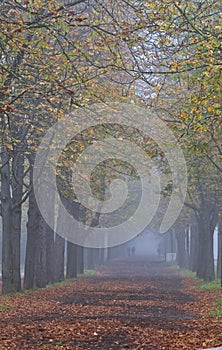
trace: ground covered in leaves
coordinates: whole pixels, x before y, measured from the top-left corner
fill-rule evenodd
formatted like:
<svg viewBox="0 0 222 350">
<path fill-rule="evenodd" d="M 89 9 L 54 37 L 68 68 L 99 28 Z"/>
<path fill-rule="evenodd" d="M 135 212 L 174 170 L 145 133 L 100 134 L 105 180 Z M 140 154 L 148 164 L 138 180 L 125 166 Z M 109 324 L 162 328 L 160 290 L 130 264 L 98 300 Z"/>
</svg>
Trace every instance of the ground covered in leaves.
<svg viewBox="0 0 222 350">
<path fill-rule="evenodd" d="M 222 320 L 211 317 L 209 313 L 221 296 L 221 290 L 200 290 L 194 288 L 195 281 L 187 277 L 182 277 L 179 273 L 168 268 L 163 263 L 144 260 L 136 258 L 125 261 L 112 262 L 109 266 L 99 270 L 97 275 L 77 280 L 65 285 L 59 285 L 42 290 L 31 291 L 18 295 L 0 296 L 0 349 L 98 349 L 102 350 L 113 349 L 142 349 L 147 350 L 172 349 L 200 349 L 222 345 Z"/>
</svg>

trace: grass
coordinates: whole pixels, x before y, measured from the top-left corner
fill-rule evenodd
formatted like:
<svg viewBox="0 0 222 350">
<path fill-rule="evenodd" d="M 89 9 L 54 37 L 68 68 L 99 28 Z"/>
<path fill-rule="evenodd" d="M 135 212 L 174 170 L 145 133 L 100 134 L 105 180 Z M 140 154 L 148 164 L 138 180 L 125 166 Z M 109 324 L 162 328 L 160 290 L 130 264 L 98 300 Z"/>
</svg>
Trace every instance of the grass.
<svg viewBox="0 0 222 350">
<path fill-rule="evenodd" d="M 212 316 L 216 318 L 222 318 L 222 298 L 218 300 L 217 303 L 216 307 L 210 312 L 210 316 Z"/>
<path fill-rule="evenodd" d="M 186 269 L 180 269 L 178 266 L 174 265 L 170 267 L 172 268 L 172 269 L 177 271 L 183 275 L 194 279 L 198 281 L 198 284 L 194 286 L 196 289 L 203 290 L 217 290 L 221 289 L 222 290 L 220 278 L 219 280 L 218 278 L 212 281 L 205 281 L 196 277 L 196 273 Z M 222 318 L 222 298 L 220 298 L 217 302 L 217 304 L 215 308 L 208 314 L 211 316 L 217 318 Z"/>
<path fill-rule="evenodd" d="M 22 291 L 17 292 L 19 291 L 11 291 L 10 293 L 4 294 L 0 294 L 1 297 L 5 297 L 3 296 L 6 295 L 10 297 L 10 296 L 14 297 L 12 296 L 22 295 L 30 292 L 30 290 L 20 290 Z"/>
<path fill-rule="evenodd" d="M 65 279 L 62 281 L 51 284 L 49 284 L 45 287 L 47 288 L 51 288 L 55 286 L 61 286 L 66 285 L 74 281 L 75 281 L 80 278 L 81 280 L 81 278 L 85 278 L 96 274 L 96 270 L 90 269 L 86 270 L 84 270 L 84 274 L 78 274 L 77 278 Z"/>
<path fill-rule="evenodd" d="M 179 272 L 182 275 L 186 275 L 184 276 L 190 277 L 194 279 L 195 279 L 199 280 L 198 279 L 196 276 L 195 272 L 190 271 L 192 270 L 184 269 L 180 269 L 178 265 L 176 263 L 168 265 L 170 268 L 174 270 Z"/>
<path fill-rule="evenodd" d="M 65 279 L 61 281 L 53 283 L 48 284 L 46 287 L 47 288 L 52 288 L 56 286 L 63 286 L 68 284 L 72 282 L 77 280 L 77 278 L 72 278 L 68 279 Z M 36 288 L 37 290 L 42 288 Z"/>
<path fill-rule="evenodd" d="M 88 277 L 96 274 L 96 270 L 92 269 L 86 269 L 85 271 L 84 269 L 84 274 L 77 275 L 80 277 Z"/>
<path fill-rule="evenodd" d="M 8 307 L 4 305 L 0 304 L 0 312 L 6 310 Z"/>
<path fill-rule="evenodd" d="M 0 305 L 0 312 L 5 310 L 10 308 L 9 307 L 9 306 L 1 304 Z M 11 300 L 7 297 L 2 297 L 1 295 L 1 299 L 4 303 L 4 301 L 7 302 Z"/>
<path fill-rule="evenodd" d="M 213 290 L 217 289 L 221 289 L 220 280 L 218 278 L 212 281 L 204 281 L 204 280 L 197 277 L 195 272 L 190 271 L 192 270 L 184 269 L 180 269 L 178 265 L 175 264 L 170 266 L 173 270 L 177 271 L 183 275 L 194 279 L 199 282 L 198 283 L 195 287 L 195 288 L 204 290 L 208 290 L 212 289 Z"/>
<path fill-rule="evenodd" d="M 220 281 L 220 279 L 216 279 L 212 281 L 206 281 L 199 279 L 198 279 L 200 283 L 196 286 L 197 289 L 208 290 L 222 289 L 221 288 Z"/>
<path fill-rule="evenodd" d="M 181 274 L 186 275 L 184 276 L 190 277 L 197 280 L 199 279 L 197 278 L 195 272 L 190 271 L 192 270 L 184 269 L 179 270 L 181 271 Z"/>
</svg>

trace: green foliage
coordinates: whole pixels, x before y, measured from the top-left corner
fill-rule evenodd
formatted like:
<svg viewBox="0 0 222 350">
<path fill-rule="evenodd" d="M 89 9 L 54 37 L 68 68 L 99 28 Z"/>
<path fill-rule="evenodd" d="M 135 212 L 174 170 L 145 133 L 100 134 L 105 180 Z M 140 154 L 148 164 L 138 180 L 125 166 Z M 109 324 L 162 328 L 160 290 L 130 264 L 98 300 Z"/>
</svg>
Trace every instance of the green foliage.
<svg viewBox="0 0 222 350">
<path fill-rule="evenodd" d="M 197 279 L 195 272 L 193 272 L 190 270 L 186 269 L 182 269 L 181 272 L 182 274 L 188 277 L 190 277 L 196 279 Z"/>
<path fill-rule="evenodd" d="M 210 281 L 205 281 L 198 279 L 201 282 L 195 287 L 198 289 L 206 290 L 210 290 L 221 289 L 220 282 L 219 278 L 214 280 L 209 282 Z"/>
<path fill-rule="evenodd" d="M 0 304 L 0 312 L 6 310 L 8 307 L 4 305 Z"/>
<path fill-rule="evenodd" d="M 222 298 L 218 300 L 217 303 L 216 307 L 210 312 L 210 315 L 217 318 L 222 318 Z"/>
<path fill-rule="evenodd" d="M 96 274 L 96 270 L 92 269 L 86 269 L 85 271 L 84 269 L 84 274 L 79 274 L 78 277 L 83 278 L 95 275 Z"/>
<path fill-rule="evenodd" d="M 178 271 L 181 275 L 189 277 L 194 279 L 199 282 L 198 283 L 195 287 L 196 289 L 205 290 L 214 290 L 221 289 L 220 280 L 221 279 L 216 279 L 212 281 L 205 281 L 202 279 L 198 279 L 200 278 L 196 277 L 196 273 L 188 269 L 180 269 L 177 264 L 176 266 L 175 264 L 170 267 L 174 270 Z"/>
<path fill-rule="evenodd" d="M 72 282 L 77 280 L 77 278 L 73 278 L 69 279 L 65 279 L 62 281 L 52 284 L 48 284 L 46 288 L 53 288 L 55 286 L 64 286 L 69 284 L 72 283 Z M 84 274 L 78 274 L 78 279 L 81 278 L 85 278 L 96 274 L 96 270 L 90 269 L 86 269 L 85 271 L 84 269 Z"/>
<path fill-rule="evenodd" d="M 55 286 L 63 286 L 73 282 L 73 281 L 77 280 L 77 278 L 74 278 L 70 279 L 65 279 L 62 281 L 51 284 L 49 284 L 45 287 L 48 288 L 53 288 Z"/>
</svg>

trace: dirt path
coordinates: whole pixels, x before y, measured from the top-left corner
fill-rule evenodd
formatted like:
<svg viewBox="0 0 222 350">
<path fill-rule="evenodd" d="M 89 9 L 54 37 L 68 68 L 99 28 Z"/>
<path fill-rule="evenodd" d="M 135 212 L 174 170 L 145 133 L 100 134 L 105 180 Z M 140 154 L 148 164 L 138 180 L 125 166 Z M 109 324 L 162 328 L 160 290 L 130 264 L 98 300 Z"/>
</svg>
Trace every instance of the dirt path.
<svg viewBox="0 0 222 350">
<path fill-rule="evenodd" d="M 193 281 L 187 278 L 183 278 L 160 263 L 136 259 L 113 263 L 110 267 L 99 270 L 97 276 L 81 279 L 66 285 L 62 285 L 42 290 L 38 290 L 14 296 L 0 297 L 0 349 L 98 349 L 102 350 L 113 349 L 144 349 L 149 350 L 170 349 L 198 349 L 222 345 L 222 322 L 213 318 L 209 317 L 209 310 L 220 296 L 220 291 L 201 291 L 193 288 Z"/>
</svg>

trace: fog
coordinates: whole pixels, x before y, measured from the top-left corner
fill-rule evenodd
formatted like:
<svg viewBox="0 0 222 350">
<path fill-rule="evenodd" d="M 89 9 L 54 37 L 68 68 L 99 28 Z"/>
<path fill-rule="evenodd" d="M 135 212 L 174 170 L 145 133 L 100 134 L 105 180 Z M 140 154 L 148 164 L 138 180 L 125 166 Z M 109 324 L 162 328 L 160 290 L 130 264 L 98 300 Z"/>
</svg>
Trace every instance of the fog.
<svg viewBox="0 0 222 350">
<path fill-rule="evenodd" d="M 158 246 L 160 242 L 161 238 L 160 240 L 160 236 L 148 230 L 145 230 L 145 231 L 127 243 L 127 248 L 133 249 L 131 248 L 135 247 L 135 256 L 149 256 L 158 255 Z"/>
</svg>

